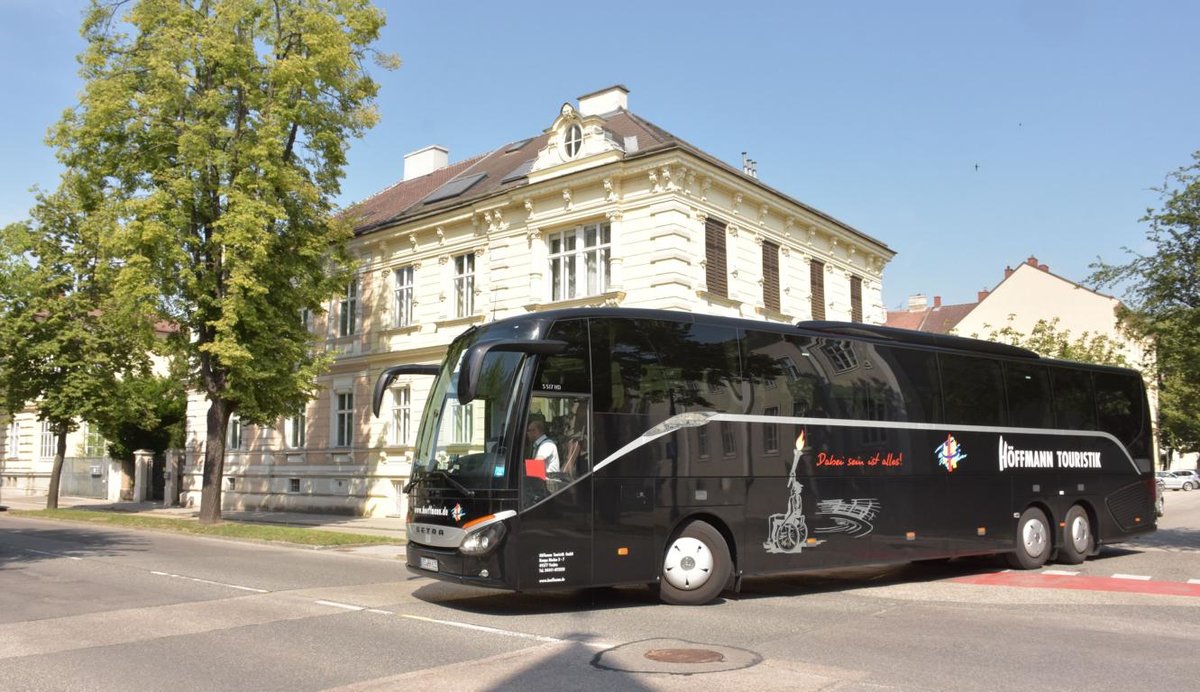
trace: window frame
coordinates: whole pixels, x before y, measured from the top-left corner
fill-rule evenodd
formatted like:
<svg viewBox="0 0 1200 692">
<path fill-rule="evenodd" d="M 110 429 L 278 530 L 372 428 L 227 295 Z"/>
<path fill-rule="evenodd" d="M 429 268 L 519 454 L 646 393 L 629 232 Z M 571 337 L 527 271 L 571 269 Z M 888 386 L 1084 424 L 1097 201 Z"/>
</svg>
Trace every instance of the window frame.
<svg viewBox="0 0 1200 692">
<path fill-rule="evenodd" d="M 415 270 L 412 264 L 394 269 L 393 274 L 394 287 L 393 292 L 393 327 L 400 328 L 412 326 L 413 322 L 414 295 L 415 289 Z"/>
<path fill-rule="evenodd" d="M 577 225 L 572 228 L 549 234 L 546 240 L 548 268 L 548 294 L 551 302 L 601 295 L 608 291 L 611 285 L 612 238 L 611 223 L 603 221 Z M 588 244 L 588 232 L 592 232 L 593 244 Z M 557 241 L 560 247 L 557 252 L 553 249 Z"/>
<path fill-rule="evenodd" d="M 463 318 L 473 316 L 475 312 L 474 298 L 476 281 L 476 265 L 474 251 L 453 256 L 453 290 L 455 297 L 455 318 Z"/>
<path fill-rule="evenodd" d="M 339 390 L 334 392 L 333 401 L 333 419 L 334 433 L 331 443 L 331 447 L 339 449 L 348 449 L 353 447 L 354 429 L 355 422 L 354 417 L 354 392 L 350 390 Z"/>
<path fill-rule="evenodd" d="M 339 301 L 338 312 L 338 337 L 348 337 L 356 334 L 358 325 L 357 314 L 359 287 L 359 276 L 354 276 L 348 284 L 345 292 Z"/>
</svg>

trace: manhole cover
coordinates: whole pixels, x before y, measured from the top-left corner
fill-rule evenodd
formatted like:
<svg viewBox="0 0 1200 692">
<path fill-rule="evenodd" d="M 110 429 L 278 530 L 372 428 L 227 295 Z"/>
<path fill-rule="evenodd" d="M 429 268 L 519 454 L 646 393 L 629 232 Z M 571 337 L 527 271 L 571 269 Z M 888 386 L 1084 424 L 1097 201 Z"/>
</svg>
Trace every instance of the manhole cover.
<svg viewBox="0 0 1200 692">
<path fill-rule="evenodd" d="M 663 638 L 631 642 L 598 653 L 593 660 L 593 665 L 602 669 L 626 672 L 689 675 L 737 670 L 757 665 L 762 659 L 758 654 L 743 649 L 715 644 Z"/>
<path fill-rule="evenodd" d="M 723 661 L 724 657 L 720 652 L 704 649 L 679 649 L 654 649 L 645 653 L 644 657 L 654 661 L 668 663 L 714 663 Z"/>
</svg>

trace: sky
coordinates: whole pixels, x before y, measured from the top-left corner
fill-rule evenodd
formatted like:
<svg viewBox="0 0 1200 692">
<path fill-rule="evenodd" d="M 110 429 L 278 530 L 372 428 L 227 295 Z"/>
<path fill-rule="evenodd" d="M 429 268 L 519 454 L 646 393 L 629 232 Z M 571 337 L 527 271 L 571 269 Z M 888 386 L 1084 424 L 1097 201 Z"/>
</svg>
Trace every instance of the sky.
<svg viewBox="0 0 1200 692">
<path fill-rule="evenodd" d="M 449 148 L 452 163 L 541 132 L 550 125 L 563 103 L 616 83 L 628 87 L 630 110 L 737 168 L 747 151 L 762 182 L 883 242 L 898 254 L 883 271 L 884 307 L 901 310 L 910 295 L 940 296 L 945 304 L 970 302 L 1002 281 L 1005 268 L 1035 256 L 1059 276 L 1082 283 L 1098 258 L 1115 263 L 1148 251 L 1144 214 L 1162 203 L 1157 189 L 1200 148 L 1200 3 L 1183 0 L 1024 0 L 980 2 L 908 0 L 673 2 L 444 2 L 376 0 L 389 17 L 378 48 L 404 61 L 397 71 L 373 70 L 380 85 L 380 124 L 352 146 L 339 203 L 350 205 L 401 179 L 403 155 L 434 143 Z M 84 46 L 77 33 L 85 0 L 0 0 L 0 224 L 26 218 L 35 186 L 52 190 L 61 172 L 44 133 L 79 96 L 76 56 Z"/>
</svg>

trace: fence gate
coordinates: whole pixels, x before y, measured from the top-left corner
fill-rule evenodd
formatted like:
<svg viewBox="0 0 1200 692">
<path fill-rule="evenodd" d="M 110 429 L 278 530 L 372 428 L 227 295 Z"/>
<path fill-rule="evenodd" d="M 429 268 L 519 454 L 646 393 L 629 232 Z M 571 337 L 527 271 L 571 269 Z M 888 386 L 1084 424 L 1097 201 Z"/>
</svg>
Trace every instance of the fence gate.
<svg viewBox="0 0 1200 692">
<path fill-rule="evenodd" d="M 102 499 L 108 499 L 108 473 L 109 459 L 105 457 L 70 457 L 64 459 L 60 481 L 60 495 Z"/>
</svg>

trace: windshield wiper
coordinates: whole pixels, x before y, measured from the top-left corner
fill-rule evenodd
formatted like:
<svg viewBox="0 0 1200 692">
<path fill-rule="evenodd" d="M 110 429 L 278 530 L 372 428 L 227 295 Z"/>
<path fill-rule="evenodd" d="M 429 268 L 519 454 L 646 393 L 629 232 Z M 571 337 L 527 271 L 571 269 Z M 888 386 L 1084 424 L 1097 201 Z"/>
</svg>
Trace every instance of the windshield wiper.
<svg viewBox="0 0 1200 692">
<path fill-rule="evenodd" d="M 422 476 L 413 478 L 402 488 L 402 492 L 406 494 L 416 485 L 423 482 L 431 476 L 436 475 L 443 479 L 451 485 L 457 490 L 469 497 L 475 496 L 475 491 L 468 488 L 453 478 L 450 474 L 443 470 L 437 469 L 428 472 Z"/>
</svg>

